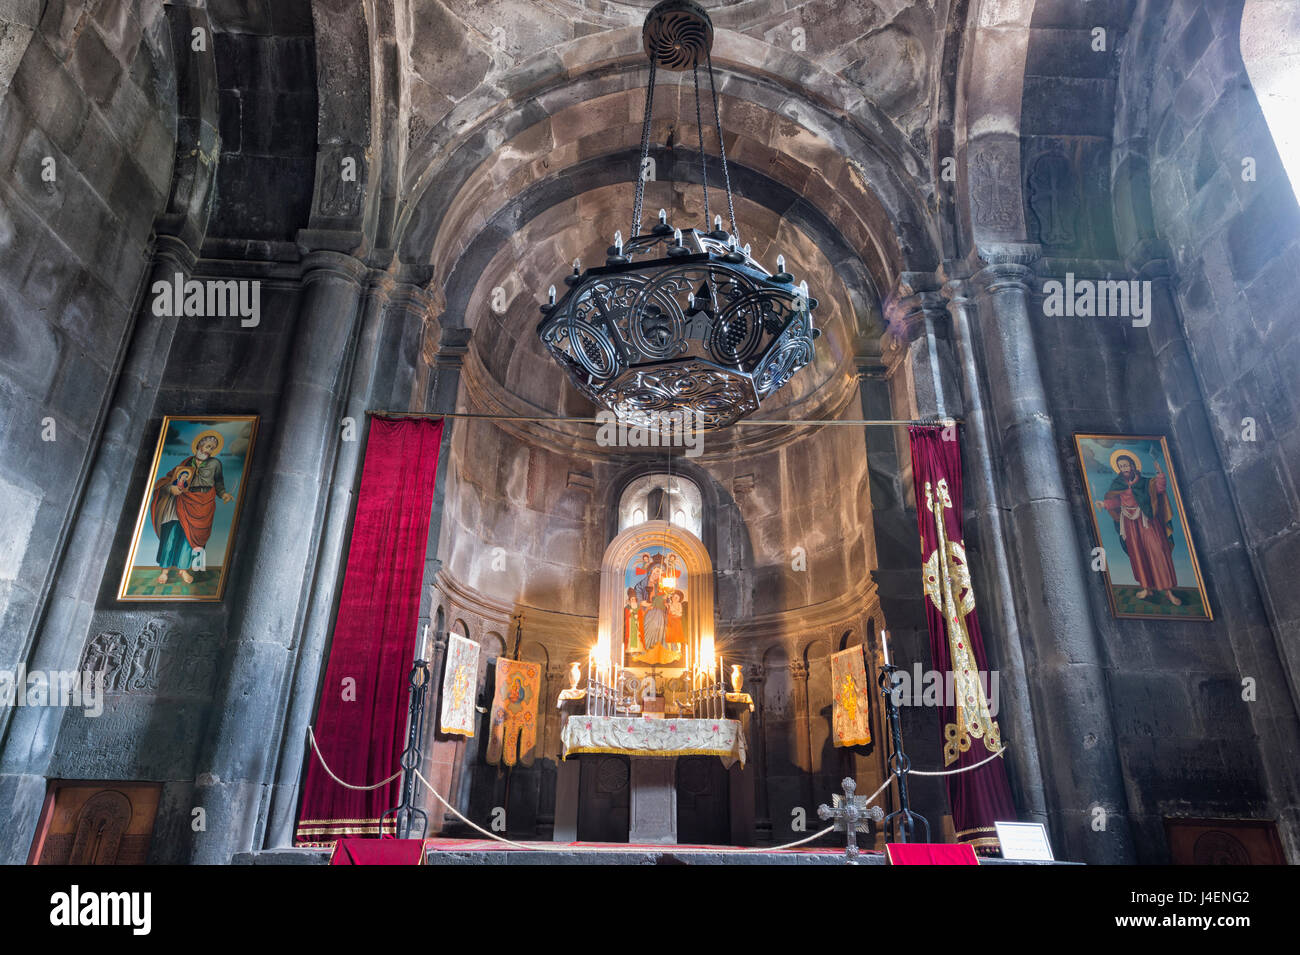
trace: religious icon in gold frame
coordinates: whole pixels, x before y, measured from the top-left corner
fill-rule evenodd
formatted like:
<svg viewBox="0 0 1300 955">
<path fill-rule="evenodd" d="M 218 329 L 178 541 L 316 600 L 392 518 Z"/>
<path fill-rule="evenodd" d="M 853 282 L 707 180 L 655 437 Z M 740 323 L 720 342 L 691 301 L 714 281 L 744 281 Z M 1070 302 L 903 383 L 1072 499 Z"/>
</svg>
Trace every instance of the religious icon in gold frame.
<svg viewBox="0 0 1300 955">
<path fill-rule="evenodd" d="M 1118 618 L 1147 618 L 1210 620 L 1212 615 L 1165 437 L 1146 435 L 1078 434 L 1074 436 L 1096 542 L 1101 550 L 1093 554 L 1093 567 L 1103 574 L 1112 615 Z"/>
<path fill-rule="evenodd" d="M 258 415 L 236 416 L 165 416 L 149 473 L 118 592 L 118 601 L 220 601 L 224 592 L 258 424 Z"/>
</svg>

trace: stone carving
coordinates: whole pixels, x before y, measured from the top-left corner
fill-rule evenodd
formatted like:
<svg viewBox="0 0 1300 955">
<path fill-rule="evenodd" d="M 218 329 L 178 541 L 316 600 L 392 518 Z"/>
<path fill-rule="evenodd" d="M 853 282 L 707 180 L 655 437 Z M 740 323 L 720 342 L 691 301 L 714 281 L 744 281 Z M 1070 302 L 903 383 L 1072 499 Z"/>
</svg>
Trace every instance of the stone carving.
<svg viewBox="0 0 1300 955">
<path fill-rule="evenodd" d="M 161 618 L 152 618 L 146 622 L 138 633 L 129 636 L 117 630 L 102 630 L 90 640 L 84 652 L 81 670 L 94 673 L 103 672 L 105 691 L 115 693 L 151 693 L 161 695 L 196 696 L 209 694 L 214 673 L 217 649 L 214 635 L 204 632 L 188 638 L 169 628 L 167 621 Z"/>
<path fill-rule="evenodd" d="M 1014 174 L 1014 164 L 1008 156 L 996 147 L 988 147 L 975 155 L 970 164 L 970 186 L 975 226 L 985 226 L 997 229 L 1014 229 L 1018 222 L 1017 205 L 1018 200 L 1017 191 L 1018 174 Z"/>
<path fill-rule="evenodd" d="M 132 816 L 131 801 L 121 792 L 109 790 L 97 793 L 88 800 L 81 810 L 68 864 L 77 865 L 113 865 L 117 860 L 121 841 Z"/>
<path fill-rule="evenodd" d="M 364 161 L 360 156 L 361 149 L 357 147 L 350 152 L 336 151 L 322 154 L 321 167 L 318 171 L 318 210 L 321 215 L 332 218 L 349 218 L 359 216 L 361 209 L 363 188 L 361 181 L 364 177 Z M 343 166 L 345 160 L 351 160 L 347 167 Z"/>
<path fill-rule="evenodd" d="M 1030 207 L 1039 225 L 1039 239 L 1043 244 L 1055 246 L 1070 245 L 1075 241 L 1078 207 L 1078 201 L 1075 192 L 1073 170 L 1067 157 L 1056 146 L 1037 159 L 1028 177 Z"/>
</svg>

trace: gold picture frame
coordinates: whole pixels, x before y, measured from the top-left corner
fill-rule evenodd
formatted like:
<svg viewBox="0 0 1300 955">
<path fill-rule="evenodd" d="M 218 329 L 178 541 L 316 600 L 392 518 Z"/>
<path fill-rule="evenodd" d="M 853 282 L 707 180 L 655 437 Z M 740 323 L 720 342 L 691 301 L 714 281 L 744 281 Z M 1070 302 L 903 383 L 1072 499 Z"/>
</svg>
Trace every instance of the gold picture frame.
<svg viewBox="0 0 1300 955">
<path fill-rule="evenodd" d="M 117 601 L 213 602 L 223 598 L 238 521 L 241 513 L 259 422 L 258 415 L 167 416 L 163 419 L 118 590 Z"/>
<path fill-rule="evenodd" d="M 1167 443 L 1164 435 L 1139 435 L 1075 433 L 1074 441 L 1097 547 L 1101 549 L 1102 565 L 1094 551 L 1091 566 L 1103 576 L 1111 612 L 1115 618 L 1209 621 L 1213 617 Z"/>
</svg>

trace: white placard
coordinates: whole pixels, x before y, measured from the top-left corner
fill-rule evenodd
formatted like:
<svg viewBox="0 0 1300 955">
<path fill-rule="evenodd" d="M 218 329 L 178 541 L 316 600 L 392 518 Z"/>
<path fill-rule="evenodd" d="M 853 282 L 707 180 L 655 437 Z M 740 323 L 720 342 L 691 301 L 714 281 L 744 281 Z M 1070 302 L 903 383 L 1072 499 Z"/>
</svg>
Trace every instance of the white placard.
<svg viewBox="0 0 1300 955">
<path fill-rule="evenodd" d="M 1031 861 L 1055 861 L 1045 828 L 1042 824 L 1015 822 L 995 822 L 995 827 L 1001 847 L 1002 858 L 1007 859 Z"/>
</svg>

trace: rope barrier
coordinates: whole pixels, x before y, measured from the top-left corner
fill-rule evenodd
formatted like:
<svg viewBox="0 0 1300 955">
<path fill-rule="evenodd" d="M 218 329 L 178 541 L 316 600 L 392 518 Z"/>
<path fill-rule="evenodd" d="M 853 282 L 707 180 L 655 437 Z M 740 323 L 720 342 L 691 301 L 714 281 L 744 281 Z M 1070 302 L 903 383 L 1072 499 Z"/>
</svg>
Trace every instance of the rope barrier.
<svg viewBox="0 0 1300 955">
<path fill-rule="evenodd" d="M 417 768 L 413 768 L 414 774 L 440 803 L 463 823 L 490 839 L 512 847 L 528 851 L 575 851 L 575 847 L 569 844 L 525 843 L 516 842 L 483 828 L 467 817 L 445 799 Z M 798 840 L 772 847 L 725 847 L 693 848 L 684 851 L 699 853 L 766 853 L 787 850 L 809 843 L 833 831 L 836 826 L 832 825 Z M 385 786 L 401 775 L 400 770 L 381 782 L 370 786 L 358 786 L 347 783 L 335 774 L 326 762 L 319 748 L 312 727 L 308 725 L 308 734 L 312 749 L 324 770 L 334 781 L 352 791 L 370 791 Z M 953 770 L 928 772 L 909 770 L 907 774 L 922 776 L 945 776 L 970 771 L 1000 756 L 1007 750 L 1003 747 L 979 763 Z M 891 772 L 883 783 L 865 802 L 869 806 L 898 778 Z M 623 852 L 630 851 L 622 846 L 582 846 L 579 851 L 594 852 Z"/>
<path fill-rule="evenodd" d="M 313 729 L 309 724 L 308 729 L 309 738 L 312 748 L 325 772 L 336 782 L 347 789 L 355 791 L 370 791 L 378 789 L 390 783 L 402 774 L 400 770 L 381 782 L 368 786 L 358 786 L 347 783 L 336 775 L 328 765 L 319 749 Z"/>
<path fill-rule="evenodd" d="M 907 772 L 911 775 L 933 777 L 938 777 L 954 775 L 973 770 L 996 758 L 1000 758 L 1006 750 L 1006 747 L 1002 747 L 986 758 L 975 764 L 953 770 L 939 771 L 920 771 L 910 770 Z"/>
</svg>

